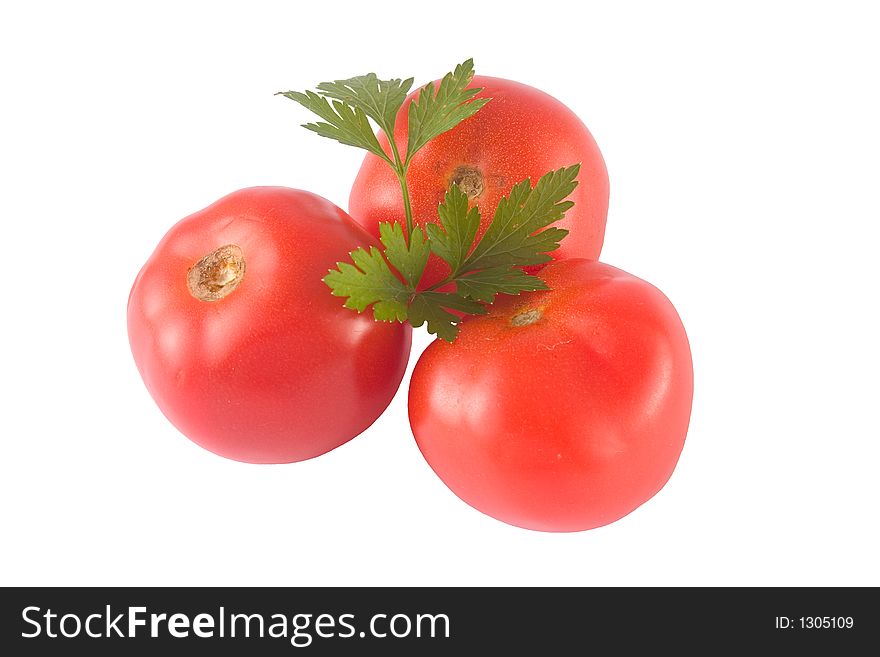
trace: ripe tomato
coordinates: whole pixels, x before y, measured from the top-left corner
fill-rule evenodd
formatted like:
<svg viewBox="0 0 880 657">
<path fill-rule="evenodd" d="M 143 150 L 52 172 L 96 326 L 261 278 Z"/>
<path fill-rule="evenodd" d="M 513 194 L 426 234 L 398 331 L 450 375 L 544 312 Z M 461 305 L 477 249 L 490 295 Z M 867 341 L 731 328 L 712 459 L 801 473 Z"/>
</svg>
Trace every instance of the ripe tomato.
<svg viewBox="0 0 880 657">
<path fill-rule="evenodd" d="M 610 523 L 627 514 L 656 494 L 670 477 L 682 449 L 690 417 L 693 386 L 691 355 L 685 331 L 673 306 L 659 290 L 630 274 L 594 261 L 575 259 L 547 264 L 540 274 L 553 290 L 499 298 L 487 315 L 466 319 L 455 343 L 433 342 L 415 365 L 409 392 L 410 421 L 417 443 L 430 466 L 461 499 L 484 513 L 514 525 L 544 531 L 580 531 Z"/>
<path fill-rule="evenodd" d="M 147 388 L 168 419 L 190 439 L 209 450 L 235 460 L 258 463 L 294 462 L 317 456 L 344 443 L 370 426 L 390 402 L 403 376 L 410 349 L 411 331 L 408 325 L 382 323 L 344 308 L 320 279 L 351 249 L 375 242 L 339 208 L 313 193 L 278 187 L 258 187 L 237 191 L 177 223 L 164 237 L 135 280 L 128 303 L 128 328 L 132 352 Z"/>
<path fill-rule="evenodd" d="M 438 221 L 437 208 L 451 184 L 457 183 L 481 212 L 480 236 L 484 233 L 501 198 L 509 193 L 513 185 L 527 178 L 534 184 L 544 173 L 580 162 L 579 185 L 569 198 L 576 204 L 556 226 L 571 230 L 559 249 L 550 254 L 555 258 L 598 258 L 603 244 L 609 194 L 608 176 L 603 158 L 590 132 L 575 114 L 558 100 L 534 88 L 513 81 L 476 75 L 471 86 L 484 89 L 478 96 L 493 99 L 473 116 L 431 141 L 415 155 L 407 174 L 415 225 Z M 353 185 L 349 205 L 351 216 L 374 235 L 378 237 L 378 223 L 385 221 L 404 222 L 404 208 L 399 184 L 391 168 L 375 155 L 367 154 Z M 422 288 L 443 279 L 449 272 L 447 264 L 432 255 L 422 280 Z M 407 136 L 405 109 L 415 94 L 410 94 L 395 130 L 395 142 L 405 152 Z M 380 144 L 387 149 L 387 136 L 379 134 Z"/>
</svg>

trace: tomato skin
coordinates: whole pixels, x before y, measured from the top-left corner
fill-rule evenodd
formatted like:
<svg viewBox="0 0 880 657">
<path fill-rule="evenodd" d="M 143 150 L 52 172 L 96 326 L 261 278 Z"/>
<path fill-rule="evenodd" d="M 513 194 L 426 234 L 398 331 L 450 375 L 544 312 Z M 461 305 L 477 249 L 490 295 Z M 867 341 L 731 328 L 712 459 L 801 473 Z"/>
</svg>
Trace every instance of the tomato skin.
<svg viewBox="0 0 880 657">
<path fill-rule="evenodd" d="M 437 209 L 459 167 L 473 167 L 482 172 L 483 192 L 471 201 L 481 212 L 480 236 L 484 233 L 500 200 L 509 193 L 514 184 L 529 178 L 534 185 L 543 174 L 562 167 L 580 163 L 579 185 L 568 199 L 576 203 L 555 226 L 571 231 L 551 257 L 598 259 L 603 244 L 609 197 L 608 175 L 603 158 L 589 130 L 571 110 L 551 96 L 527 85 L 499 78 L 476 76 L 470 86 L 484 89 L 476 96 L 493 98 L 472 117 L 428 143 L 413 159 L 407 176 L 415 224 L 438 223 Z M 352 187 L 349 203 L 351 216 L 372 234 L 378 237 L 378 223 L 386 221 L 404 222 L 404 209 L 399 182 L 390 167 L 374 154 L 367 154 Z M 437 282 L 449 274 L 448 265 L 432 255 L 422 281 L 422 288 Z M 407 133 L 405 111 L 415 94 L 409 96 L 395 128 L 395 140 L 402 153 L 406 150 Z M 379 134 L 383 148 L 388 149 L 387 135 Z"/>
<path fill-rule="evenodd" d="M 409 394 L 410 421 L 418 445 L 429 464 L 452 491 L 474 508 L 512 525 L 543 531 L 580 531 L 604 525 L 623 517 L 656 494 L 670 477 L 682 450 L 689 421 L 693 390 L 692 362 L 686 333 L 672 304 L 658 289 L 628 273 L 594 261 L 573 259 L 548 264 L 540 273 L 552 290 L 499 298 L 486 316 L 466 319 L 455 343 L 433 342 L 421 356 L 412 375 Z M 528 322 L 530 310 L 542 313 L 532 325 L 514 326 L 511 319 Z"/>
<path fill-rule="evenodd" d="M 333 449 L 365 430 L 385 409 L 400 384 L 410 352 L 411 330 L 408 325 L 381 323 L 342 307 L 342 300 L 333 296 L 321 279 L 350 249 L 375 243 L 346 213 L 325 199 L 308 192 L 279 187 L 258 187 L 239 190 L 175 224 L 166 234 L 136 278 L 128 302 L 128 327 L 131 349 L 142 378 L 160 409 L 180 431 L 204 448 L 231 459 L 255 463 L 283 463 L 308 459 Z M 197 300 L 186 283 L 189 269 L 206 255 L 229 243 L 239 246 L 247 264 L 239 285 L 224 298 L 214 301 Z"/>
</svg>

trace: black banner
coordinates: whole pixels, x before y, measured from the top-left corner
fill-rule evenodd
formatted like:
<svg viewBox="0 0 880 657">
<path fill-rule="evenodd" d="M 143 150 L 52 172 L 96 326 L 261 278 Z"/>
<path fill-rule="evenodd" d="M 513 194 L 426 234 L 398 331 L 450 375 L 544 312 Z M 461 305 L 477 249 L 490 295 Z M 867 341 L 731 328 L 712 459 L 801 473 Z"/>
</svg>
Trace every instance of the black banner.
<svg viewBox="0 0 880 657">
<path fill-rule="evenodd" d="M 666 653 L 687 646 L 711 651 L 719 647 L 769 651 L 805 648 L 850 652 L 858 646 L 877 645 L 879 607 L 875 589 L 863 588 L 491 588 L 3 588 L 0 645 L 6 655 L 63 655 L 75 650 L 91 655 L 118 655 L 143 648 L 164 655 L 224 654 L 287 655 L 361 654 L 364 650 L 387 655 L 441 655 L 469 649 L 513 650 L 515 654 L 556 654 L 566 650 L 586 653 L 606 645 L 621 655 L 651 645 Z"/>
</svg>

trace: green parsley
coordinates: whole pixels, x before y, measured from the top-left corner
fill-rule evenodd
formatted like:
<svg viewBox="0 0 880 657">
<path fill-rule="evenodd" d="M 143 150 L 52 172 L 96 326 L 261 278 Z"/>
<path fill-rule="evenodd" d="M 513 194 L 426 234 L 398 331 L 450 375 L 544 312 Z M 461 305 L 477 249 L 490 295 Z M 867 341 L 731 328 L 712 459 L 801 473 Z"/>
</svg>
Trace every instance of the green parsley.
<svg viewBox="0 0 880 657">
<path fill-rule="evenodd" d="M 458 315 L 484 314 L 497 295 L 547 289 L 541 278 L 523 271 L 522 266 L 546 263 L 568 231 L 549 225 L 561 219 L 573 203 L 565 200 L 577 185 L 578 164 L 542 175 L 533 188 L 530 179 L 519 182 L 499 204 L 483 237 L 476 239 L 481 217 L 476 207 L 469 207 L 467 195 L 454 184 L 438 207 L 439 223 L 428 223 L 425 231 L 414 226 L 406 176 L 413 157 L 426 143 L 473 115 L 491 99 L 475 97 L 482 89 L 467 87 L 474 75 L 473 60 L 466 60 L 437 84 L 426 84 L 407 108 L 408 142 L 403 154 L 391 137 L 387 153 L 378 142 L 372 122 L 390 137 L 414 79 L 381 80 L 374 74 L 319 84 L 314 91 L 280 93 L 315 113 L 321 120 L 303 126 L 322 136 L 369 151 L 391 166 L 399 181 L 405 209 L 405 228 L 398 223 L 380 223 L 380 248 L 358 249 L 350 253 L 351 262 L 340 262 L 323 278 L 333 295 L 345 298 L 344 306 L 363 313 L 370 306 L 375 320 L 408 322 L 415 327 L 426 325 L 428 332 L 448 341 L 454 341 L 462 318 Z M 445 261 L 451 269 L 448 277 L 425 289 L 419 289 L 420 280 L 431 253 Z"/>
</svg>

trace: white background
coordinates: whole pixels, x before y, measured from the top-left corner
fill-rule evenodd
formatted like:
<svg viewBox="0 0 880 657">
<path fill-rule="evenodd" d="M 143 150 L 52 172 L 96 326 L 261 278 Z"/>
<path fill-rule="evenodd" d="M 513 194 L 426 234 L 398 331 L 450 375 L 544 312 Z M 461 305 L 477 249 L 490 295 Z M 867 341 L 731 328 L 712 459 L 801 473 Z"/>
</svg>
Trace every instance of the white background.
<svg viewBox="0 0 880 657">
<path fill-rule="evenodd" d="M 0 532 L 1 584 L 363 585 L 880 585 L 878 525 L 878 336 L 880 124 L 878 24 L 867 3 L 658 3 L 507 3 L 492 3 L 185 3 L 4 3 L 0 13 L 0 225 L 2 229 Z M 312 190 L 345 207 L 361 153 L 301 130 L 305 110 L 272 93 L 368 72 L 428 82 L 472 55 L 479 73 L 515 79 L 539 87 L 568 104 L 590 127 L 608 162 L 612 196 L 603 260 L 657 284 L 677 305 L 692 341 L 697 386 L 691 428 L 679 466 L 665 490 L 633 514 L 607 527 L 578 534 L 544 534 L 513 528 L 475 512 L 449 492 L 423 461 L 405 419 L 407 378 L 387 413 L 361 437 L 317 460 L 285 466 L 251 466 L 223 460 L 191 444 L 163 418 L 139 379 L 126 342 L 125 307 L 131 281 L 162 235 L 178 219 L 243 186 L 277 184 Z M 428 340 L 420 331 L 409 367 Z"/>
</svg>

